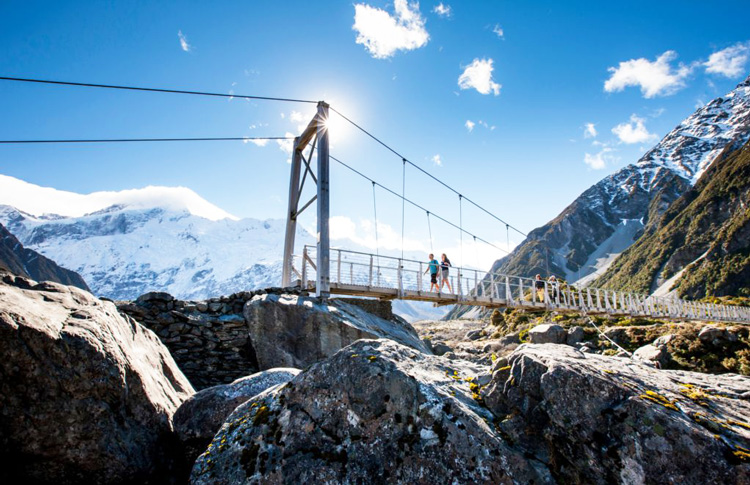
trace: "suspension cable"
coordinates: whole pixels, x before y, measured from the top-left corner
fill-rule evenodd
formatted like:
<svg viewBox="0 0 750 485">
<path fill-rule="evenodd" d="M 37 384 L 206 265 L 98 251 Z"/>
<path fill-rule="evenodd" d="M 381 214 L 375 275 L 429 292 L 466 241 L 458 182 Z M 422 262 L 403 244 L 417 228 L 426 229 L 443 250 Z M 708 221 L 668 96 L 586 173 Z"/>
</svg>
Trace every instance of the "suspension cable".
<svg viewBox="0 0 750 485">
<path fill-rule="evenodd" d="M 405 200 L 406 202 L 405 193 L 405 183 L 406 163 L 406 159 L 403 159 L 402 182 L 402 216 L 401 221 L 402 225 L 401 238 L 401 258 L 403 261 L 404 255 L 404 242 L 405 220 Z"/>
<path fill-rule="evenodd" d="M 376 254 L 378 262 L 378 268 L 379 266 L 379 252 L 378 229 L 377 209 L 376 200 L 376 184 L 373 180 L 372 184 L 373 196 L 373 203 L 375 223 L 375 228 L 376 250 Z"/>
<path fill-rule="evenodd" d="M 464 265 L 463 254 L 463 246 L 462 211 L 462 198 L 463 198 L 461 194 L 459 194 L 459 209 L 460 243 L 460 247 L 461 267 L 465 266 Z"/>
<path fill-rule="evenodd" d="M 428 226 L 429 235 L 430 239 L 430 247 L 431 253 L 435 254 L 434 253 L 434 250 L 433 239 L 431 230 L 430 213 L 429 211 L 426 211 Z"/>
<path fill-rule="evenodd" d="M 185 138 L 147 138 L 93 139 L 58 139 L 36 140 L 0 140 L 0 144 L 42 144 L 65 143 L 112 143 L 135 142 L 172 142 L 195 141 L 242 141 L 244 142 L 256 140 L 291 140 L 295 137 L 279 136 L 273 137 L 207 137 Z"/>
<path fill-rule="evenodd" d="M 387 192 L 419 209 L 423 211 L 427 211 L 426 208 L 409 199 L 404 197 L 397 192 L 375 181 L 371 178 L 337 158 L 329 154 L 331 160 L 333 160 L 363 178 L 371 182 L 373 182 Z M 478 240 L 489 246 L 490 246 L 504 253 L 509 254 L 509 252 L 502 248 L 478 236 L 476 236 Z M 452 227 L 457 229 L 462 230 L 458 225 L 432 212 L 431 215 Z M 474 236 L 474 234 L 464 230 L 469 235 Z"/>
<path fill-rule="evenodd" d="M 84 87 L 100 88 L 139 91 L 165 93 L 197 95 L 219 97 L 260 100 L 305 103 L 317 104 L 318 101 L 288 98 L 247 95 L 242 95 L 219 93 L 206 92 L 182 90 L 158 88 L 128 86 L 71 82 L 9 77 L 0 77 L 0 80 L 22 82 Z"/>
</svg>

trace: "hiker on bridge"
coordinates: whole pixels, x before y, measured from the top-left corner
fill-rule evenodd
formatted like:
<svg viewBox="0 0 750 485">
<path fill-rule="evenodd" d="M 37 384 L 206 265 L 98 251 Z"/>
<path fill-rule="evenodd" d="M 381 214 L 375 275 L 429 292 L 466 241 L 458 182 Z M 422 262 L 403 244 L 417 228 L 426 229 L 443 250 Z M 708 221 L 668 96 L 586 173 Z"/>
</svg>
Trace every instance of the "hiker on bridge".
<svg viewBox="0 0 750 485">
<path fill-rule="evenodd" d="M 540 302 L 544 302 L 545 290 L 545 283 L 542 279 L 540 274 L 535 275 L 535 287 L 537 294 L 538 299 Z"/>
<path fill-rule="evenodd" d="M 431 283 L 430 290 L 431 292 L 434 286 L 436 292 L 440 292 L 437 281 L 439 265 L 438 261 L 434 259 L 434 255 L 430 252 L 429 257 L 428 269 L 425 271 L 425 275 L 429 271 L 431 278 Z"/>
<path fill-rule="evenodd" d="M 443 286 L 446 284 L 448 285 L 449 292 L 453 292 L 450 284 L 449 277 L 449 268 L 452 266 L 450 261 L 444 252 L 441 257 L 441 261 L 440 265 L 441 269 L 441 281 L 440 290 L 442 291 Z"/>
<path fill-rule="evenodd" d="M 548 286 L 552 299 L 555 303 L 559 303 L 558 288 L 558 283 L 556 277 L 552 274 L 548 279 Z"/>
</svg>

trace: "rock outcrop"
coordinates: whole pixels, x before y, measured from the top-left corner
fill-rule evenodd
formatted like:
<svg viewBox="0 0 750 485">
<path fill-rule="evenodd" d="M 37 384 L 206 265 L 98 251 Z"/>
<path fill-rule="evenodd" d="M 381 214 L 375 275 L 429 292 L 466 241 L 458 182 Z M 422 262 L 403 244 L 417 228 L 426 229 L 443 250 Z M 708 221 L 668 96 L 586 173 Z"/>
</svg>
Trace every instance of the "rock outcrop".
<svg viewBox="0 0 750 485">
<path fill-rule="evenodd" d="M 205 452 L 196 462 L 190 478 L 193 484 L 334 482 L 339 483 L 422 483 L 438 481 L 449 483 L 748 483 L 750 478 L 750 379 L 736 375 L 715 376 L 679 371 L 663 371 L 626 358 L 584 354 L 565 344 L 522 345 L 508 358 L 498 358 L 490 378 L 484 366 L 427 355 L 387 340 L 362 341 L 347 347 L 329 359 L 316 364 L 281 387 L 268 390 L 234 410 Z"/>
<path fill-rule="evenodd" d="M 360 339 L 387 338 L 427 353 L 431 352 L 408 323 L 385 320 L 370 314 L 359 307 L 340 300 L 321 301 L 320 299 L 297 295 L 275 294 L 256 295 L 245 305 L 244 314 L 253 348 L 260 369 L 279 367 L 303 368 L 331 356 L 339 350 Z"/>
<path fill-rule="evenodd" d="M 48 282 L 38 282 L 6 273 L 0 275 L 0 436 L 0 483 L 170 483 L 176 440 L 173 434 L 170 420 L 176 409 L 194 391 L 156 335 L 129 318 L 123 318 L 111 302 L 101 301 L 81 289 Z"/>
<path fill-rule="evenodd" d="M 362 340 L 342 350 L 329 359 L 314 365 L 281 388 L 258 396 L 242 405 L 232 414 L 216 436 L 207 452 L 197 459 L 190 481 L 197 484 L 263 483 L 479 483 L 549 483 L 552 479 L 542 464 L 512 449 L 492 428 L 490 412 L 473 399 L 468 378 L 482 371 L 482 367 L 428 355 L 388 340 Z"/>
<path fill-rule="evenodd" d="M 229 415 L 239 406 L 251 398 L 270 388 L 287 382 L 299 374 L 300 370 L 291 368 L 281 368 L 264 371 L 242 378 L 226 385 L 221 385 L 205 389 L 195 394 L 188 399 L 179 407 L 174 415 L 173 421 L 175 431 L 183 446 L 185 451 L 186 462 L 191 466 L 199 455 L 204 452 L 216 433 Z"/>
<path fill-rule="evenodd" d="M 505 365 L 495 370 L 490 385 L 481 392 L 487 405 L 497 418 L 498 430 L 510 442 L 547 466 L 558 481 L 580 483 L 675 483 L 688 484 L 750 483 L 750 379 L 732 374 L 716 376 L 688 372 L 658 370 L 627 359 L 582 353 L 564 345 L 523 345 L 512 354 Z"/>
<path fill-rule="evenodd" d="M 0 268 L 4 267 L 12 273 L 39 281 L 50 281 L 67 285 L 72 285 L 84 290 L 89 291 L 87 284 L 81 276 L 77 273 L 59 266 L 56 262 L 33 250 L 23 246 L 20 241 L 0 223 Z"/>
</svg>

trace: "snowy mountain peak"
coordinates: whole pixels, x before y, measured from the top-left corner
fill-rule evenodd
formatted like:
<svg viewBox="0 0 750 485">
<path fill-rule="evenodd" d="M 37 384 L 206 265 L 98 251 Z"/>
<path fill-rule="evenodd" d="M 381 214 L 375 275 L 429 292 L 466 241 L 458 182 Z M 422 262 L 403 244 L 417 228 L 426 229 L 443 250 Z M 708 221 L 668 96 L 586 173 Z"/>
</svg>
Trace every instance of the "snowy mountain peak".
<svg viewBox="0 0 750 485">
<path fill-rule="evenodd" d="M 239 219 L 202 198 L 196 192 L 184 187 L 171 187 L 149 186 L 144 188 L 119 191 L 104 191 L 87 194 L 79 194 L 36 185 L 5 175 L 0 175 L 0 204 L 5 204 L 36 217 L 48 217 L 53 214 L 68 217 L 77 217 L 114 209 L 119 210 L 126 208 L 134 210 L 160 208 L 175 212 L 187 212 L 195 216 L 214 221 L 225 219 L 237 220 Z"/>
<path fill-rule="evenodd" d="M 750 136 L 750 76 L 725 96 L 717 98 L 700 108 L 668 134 L 652 149 L 643 156 L 635 165 L 642 171 L 654 173 L 660 168 L 665 168 L 685 179 L 693 186 L 718 154 L 729 144 L 743 145 Z M 648 185 L 647 190 L 652 188 L 654 177 L 646 177 Z"/>
</svg>

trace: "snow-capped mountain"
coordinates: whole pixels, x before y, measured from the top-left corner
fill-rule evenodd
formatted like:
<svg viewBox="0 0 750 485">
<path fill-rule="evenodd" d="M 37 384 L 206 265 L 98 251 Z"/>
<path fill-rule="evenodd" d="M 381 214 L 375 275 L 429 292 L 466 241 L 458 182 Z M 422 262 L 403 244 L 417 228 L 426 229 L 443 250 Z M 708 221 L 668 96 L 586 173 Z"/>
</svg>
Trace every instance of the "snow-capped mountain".
<svg viewBox="0 0 750 485">
<path fill-rule="evenodd" d="M 85 195 L 38 186 L 0 174 L 0 222 L 27 247 L 36 251 L 83 276 L 95 295 L 116 299 L 131 300 L 149 291 L 165 291 L 178 298 L 198 300 L 246 290 L 280 285 L 285 220 L 238 219 L 206 201 L 187 188 L 152 187 L 118 192 L 101 192 Z M 409 320 L 442 317 L 448 310 L 415 302 L 399 302 L 393 310 Z M 304 244 L 315 244 L 314 236 L 299 227 L 296 239 L 298 249 Z M 336 241 L 348 249 L 368 251 L 350 241 Z M 412 254 L 406 257 L 420 258 L 424 255 Z"/>
<path fill-rule="evenodd" d="M 0 221 L 27 246 L 82 275 L 95 294 L 115 299 L 133 299 L 147 291 L 165 291 L 179 298 L 198 299 L 229 294 L 242 290 L 279 285 L 280 281 L 285 222 L 277 220 L 262 221 L 251 219 L 236 220 L 224 219 L 213 221 L 187 212 L 157 208 L 132 209 L 127 206 L 117 205 L 82 217 L 36 217 L 8 206 L 0 206 Z M 297 236 L 300 242 L 313 243 L 313 237 L 300 229 Z"/>
<path fill-rule="evenodd" d="M 720 152 L 729 145 L 739 147 L 750 138 L 750 76 L 727 95 L 716 99 L 699 109 L 668 134 L 638 161 L 605 178 L 588 189 L 551 222 L 531 232 L 528 238 L 509 255 L 493 264 L 493 270 L 510 274 L 531 275 L 549 270 L 568 279 L 589 281 L 606 269 L 616 256 L 632 244 L 642 232 L 643 226 L 657 219 L 669 205 L 697 181 Z"/>
<path fill-rule="evenodd" d="M 277 220 L 238 219 L 206 201 L 187 188 L 154 187 L 118 192 L 100 192 L 84 195 L 38 186 L 7 176 L 0 177 L 0 222 L 25 245 L 81 275 L 95 294 L 115 299 L 132 299 L 148 291 L 166 291 L 179 298 L 200 299 L 248 289 L 279 285 L 285 222 Z M 314 238 L 303 229 L 297 235 L 299 243 L 314 244 Z"/>
</svg>

